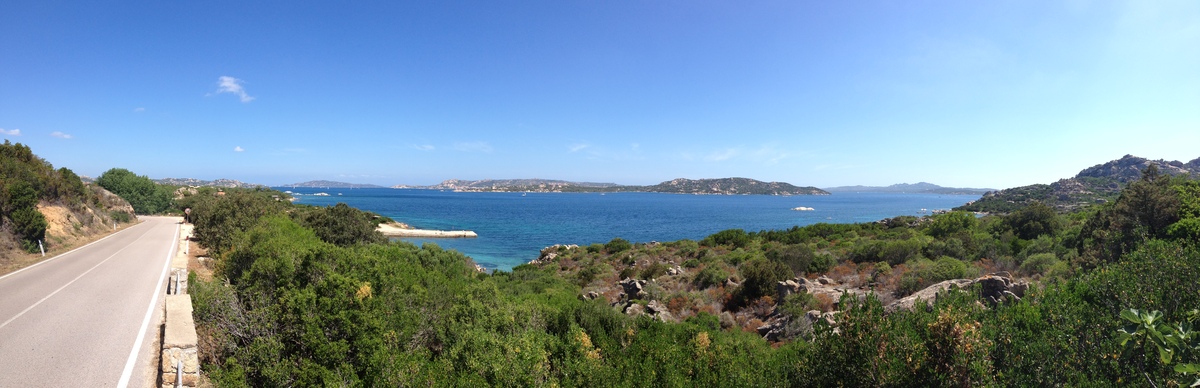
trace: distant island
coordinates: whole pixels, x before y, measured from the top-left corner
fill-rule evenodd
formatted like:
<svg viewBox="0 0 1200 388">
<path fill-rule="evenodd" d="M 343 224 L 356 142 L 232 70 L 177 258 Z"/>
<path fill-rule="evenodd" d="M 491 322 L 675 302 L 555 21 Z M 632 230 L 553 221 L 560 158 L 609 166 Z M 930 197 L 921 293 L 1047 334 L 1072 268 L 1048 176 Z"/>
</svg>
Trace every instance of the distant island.
<svg viewBox="0 0 1200 388">
<path fill-rule="evenodd" d="M 241 188 L 267 187 L 265 185 L 253 184 L 230 179 L 204 180 L 189 178 L 164 178 L 152 180 L 158 184 L 176 186 L 203 187 Z"/>
<path fill-rule="evenodd" d="M 915 184 L 910 184 L 904 183 L 887 186 L 844 186 L 824 188 L 827 192 L 836 193 L 863 192 L 892 193 L 909 193 L 932 194 L 961 195 L 981 195 L 994 190 L 987 188 L 963 188 L 945 187 L 930 183 L 924 182 L 920 182 Z"/>
<path fill-rule="evenodd" d="M 1037 184 L 1012 188 L 986 193 L 978 200 L 954 209 L 967 211 L 1005 213 L 1021 209 L 1035 202 L 1039 202 L 1062 212 L 1073 211 L 1090 205 L 1104 203 L 1116 199 L 1128 184 L 1141 178 L 1142 172 L 1152 165 L 1158 169 L 1159 173 L 1163 175 L 1200 177 L 1200 157 L 1186 163 L 1177 161 L 1151 160 L 1131 155 L 1126 155 L 1119 159 L 1096 165 L 1083 170 L 1074 177 L 1063 179 L 1050 184 Z"/>
<path fill-rule="evenodd" d="M 371 184 L 361 184 L 342 182 L 323 180 L 314 180 L 305 182 L 281 185 L 277 187 L 308 188 L 347 188 L 351 189 L 372 188 L 386 188 L 382 186 Z"/>
<path fill-rule="evenodd" d="M 450 190 L 463 192 L 643 192 L 689 194 L 738 195 L 829 195 L 827 191 L 811 186 L 799 187 L 785 182 L 765 182 L 747 178 L 693 179 L 681 178 L 647 186 L 631 185 L 620 185 L 613 183 L 575 182 L 557 180 L 537 179 L 472 180 L 451 179 L 433 186 L 392 186 L 398 188 Z"/>
<path fill-rule="evenodd" d="M 395 188 L 430 189 L 439 190 L 448 190 L 470 192 L 488 192 L 492 191 L 513 192 L 587 192 L 594 190 L 606 189 L 620 186 L 614 183 L 572 182 L 560 180 L 540 179 L 534 178 L 532 179 L 500 179 L 468 180 L 450 179 L 435 185 L 427 186 L 413 186 L 403 185 L 391 186 Z"/>
</svg>

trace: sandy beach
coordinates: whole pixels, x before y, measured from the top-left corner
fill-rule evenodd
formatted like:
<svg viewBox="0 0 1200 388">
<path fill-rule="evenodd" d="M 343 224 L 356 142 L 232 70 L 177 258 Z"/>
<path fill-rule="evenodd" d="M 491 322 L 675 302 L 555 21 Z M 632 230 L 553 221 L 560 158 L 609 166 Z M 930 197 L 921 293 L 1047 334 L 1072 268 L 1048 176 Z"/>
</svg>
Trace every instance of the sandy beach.
<svg viewBox="0 0 1200 388">
<path fill-rule="evenodd" d="M 478 236 L 474 231 L 451 231 L 431 230 L 415 229 L 407 225 L 400 223 L 386 223 L 378 225 L 377 230 L 387 237 L 401 237 L 424 238 L 473 238 Z"/>
</svg>

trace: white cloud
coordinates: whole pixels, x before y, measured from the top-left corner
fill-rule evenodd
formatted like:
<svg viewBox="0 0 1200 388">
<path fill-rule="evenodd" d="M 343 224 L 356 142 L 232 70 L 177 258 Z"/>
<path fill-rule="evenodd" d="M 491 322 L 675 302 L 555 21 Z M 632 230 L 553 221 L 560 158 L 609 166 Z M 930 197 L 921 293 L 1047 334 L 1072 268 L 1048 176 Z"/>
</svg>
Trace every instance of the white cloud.
<svg viewBox="0 0 1200 388">
<path fill-rule="evenodd" d="M 239 146 L 235 146 L 233 150 L 235 152 L 243 152 L 245 151 L 244 148 L 243 148 Z"/>
<path fill-rule="evenodd" d="M 488 153 L 492 152 L 493 148 L 488 143 L 484 142 L 464 142 L 460 143 L 454 143 L 454 149 L 459 151 L 468 152 L 479 152 Z"/>
<path fill-rule="evenodd" d="M 568 148 L 572 153 L 580 151 L 590 147 L 590 145 L 588 144 L 579 143 L 568 146 Z"/>
<path fill-rule="evenodd" d="M 242 83 L 245 81 L 229 76 L 220 76 L 218 82 L 218 89 L 216 94 L 229 93 L 239 96 L 241 102 L 247 103 L 255 99 L 255 97 L 249 96 L 244 89 Z"/>
<path fill-rule="evenodd" d="M 133 112 L 138 113 L 144 112 L 146 109 L 143 107 L 138 107 L 134 109 Z"/>
<path fill-rule="evenodd" d="M 20 130 L 18 129 L 6 130 L 2 128 L 0 128 L 0 134 L 12 136 L 20 136 Z"/>
<path fill-rule="evenodd" d="M 417 145 L 413 144 L 415 145 L 411 145 L 412 148 L 417 150 L 424 151 L 431 151 L 435 150 L 435 146 L 427 144 Z"/>
<path fill-rule="evenodd" d="M 67 134 L 59 131 L 55 131 L 50 134 L 50 135 L 57 138 L 64 139 L 72 139 L 74 135 Z"/>
</svg>

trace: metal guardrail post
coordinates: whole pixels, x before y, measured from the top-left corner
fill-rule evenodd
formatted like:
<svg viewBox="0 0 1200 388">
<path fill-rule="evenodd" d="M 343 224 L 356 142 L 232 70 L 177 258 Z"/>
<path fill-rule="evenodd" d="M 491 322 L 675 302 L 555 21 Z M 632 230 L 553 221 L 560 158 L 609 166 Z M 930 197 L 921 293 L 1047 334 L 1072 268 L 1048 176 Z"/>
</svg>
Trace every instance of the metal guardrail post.
<svg viewBox="0 0 1200 388">
<path fill-rule="evenodd" d="M 175 387 L 183 387 L 183 360 L 177 360 L 176 367 L 176 376 Z"/>
</svg>

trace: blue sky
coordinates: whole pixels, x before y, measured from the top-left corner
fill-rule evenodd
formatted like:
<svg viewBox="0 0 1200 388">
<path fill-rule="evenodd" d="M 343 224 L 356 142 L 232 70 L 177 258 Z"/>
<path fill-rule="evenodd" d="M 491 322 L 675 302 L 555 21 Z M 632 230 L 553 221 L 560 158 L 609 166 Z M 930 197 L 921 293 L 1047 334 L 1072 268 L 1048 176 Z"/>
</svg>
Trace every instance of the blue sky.
<svg viewBox="0 0 1200 388">
<path fill-rule="evenodd" d="M 1000 188 L 1053 181 L 1125 154 L 1186 161 L 1200 157 L 1200 1 L 811 2 L 589 1 L 448 2 L 5 1 L 0 11 L 0 137 L 29 145 L 52 164 L 93 177 L 114 166 L 152 177 L 230 178 L 267 185 L 321 179 L 380 184 L 431 184 L 445 179 L 538 178 L 646 184 L 677 178 L 746 177 L 822 187 L 926 181 L 948 186 Z"/>
</svg>

